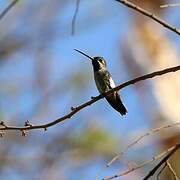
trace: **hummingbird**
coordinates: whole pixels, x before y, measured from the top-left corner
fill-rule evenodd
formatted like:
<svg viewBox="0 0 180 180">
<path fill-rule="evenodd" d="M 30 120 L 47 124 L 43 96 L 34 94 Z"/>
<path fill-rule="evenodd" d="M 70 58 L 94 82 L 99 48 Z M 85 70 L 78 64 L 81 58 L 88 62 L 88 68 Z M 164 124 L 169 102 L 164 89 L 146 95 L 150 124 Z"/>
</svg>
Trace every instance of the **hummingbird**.
<svg viewBox="0 0 180 180">
<path fill-rule="evenodd" d="M 104 58 L 102 57 L 91 57 L 83 52 L 79 50 L 75 49 L 74 50 L 90 59 L 92 63 L 94 74 L 94 79 L 98 90 L 101 95 L 104 96 L 103 94 L 111 89 L 116 87 L 115 83 L 106 67 L 106 62 Z M 123 104 L 120 98 L 120 96 L 117 91 L 114 91 L 114 92 L 108 95 L 105 95 L 105 97 L 109 104 L 117 111 L 122 115 L 124 115 L 127 113 L 127 109 L 126 108 Z"/>
</svg>

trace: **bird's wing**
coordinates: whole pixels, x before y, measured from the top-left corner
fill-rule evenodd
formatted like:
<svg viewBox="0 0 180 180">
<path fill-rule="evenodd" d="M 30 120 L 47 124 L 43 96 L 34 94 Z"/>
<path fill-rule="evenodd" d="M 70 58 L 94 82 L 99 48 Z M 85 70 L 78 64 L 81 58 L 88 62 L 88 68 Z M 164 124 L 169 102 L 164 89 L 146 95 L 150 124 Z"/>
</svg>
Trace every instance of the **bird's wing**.
<svg viewBox="0 0 180 180">
<path fill-rule="evenodd" d="M 105 76 L 106 81 L 105 82 L 106 84 L 109 88 L 110 89 L 114 88 L 116 86 L 114 81 L 111 76 L 111 74 L 107 71 L 107 72 Z"/>
<path fill-rule="evenodd" d="M 121 115 L 125 115 L 127 112 L 127 111 L 121 100 L 119 95 L 117 91 L 114 91 L 113 93 L 106 96 L 106 98 L 110 105 L 119 112 L 120 112 Z M 113 79 L 112 78 L 110 73 L 109 72 L 105 74 L 107 74 L 107 78 L 110 79 L 106 81 L 107 85 L 108 85 L 109 89 L 115 88 L 116 86 Z"/>
<path fill-rule="evenodd" d="M 115 87 L 115 84 L 112 78 L 110 73 L 106 70 L 107 71 L 100 72 L 96 72 L 95 77 L 94 75 L 95 79 L 96 85 L 100 93 L 103 93 L 110 90 L 111 89 Z"/>
<path fill-rule="evenodd" d="M 112 79 L 111 75 L 107 70 L 106 73 L 104 75 L 104 82 L 106 87 L 106 91 L 108 91 L 113 88 L 116 87 L 116 86 L 113 79 Z M 116 95 L 117 92 L 116 91 L 111 94 L 106 96 L 107 97 L 117 96 Z"/>
</svg>

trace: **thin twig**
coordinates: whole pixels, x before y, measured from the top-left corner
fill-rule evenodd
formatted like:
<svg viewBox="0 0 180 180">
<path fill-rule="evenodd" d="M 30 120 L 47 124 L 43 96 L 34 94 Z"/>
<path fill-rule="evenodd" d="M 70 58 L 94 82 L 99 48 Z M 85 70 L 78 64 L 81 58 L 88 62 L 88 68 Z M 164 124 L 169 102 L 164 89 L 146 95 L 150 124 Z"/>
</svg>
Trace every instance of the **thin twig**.
<svg viewBox="0 0 180 180">
<path fill-rule="evenodd" d="M 156 172 L 162 165 L 163 164 L 180 148 L 180 143 L 176 145 L 163 159 L 153 168 L 143 180 L 147 180 L 156 173 Z"/>
<path fill-rule="evenodd" d="M 165 4 L 160 6 L 160 8 L 165 8 L 172 7 L 176 7 L 180 6 L 180 3 L 173 3 L 171 4 Z"/>
<path fill-rule="evenodd" d="M 15 6 L 15 5 L 18 1 L 19 0 L 15 0 L 11 2 L 3 11 L 4 12 L 1 12 L 0 16 L 0 20 L 4 17 L 13 6 Z"/>
<path fill-rule="evenodd" d="M 79 106 L 71 108 L 71 111 L 66 115 L 48 123 L 40 125 L 34 125 L 18 127 L 16 126 L 8 126 L 8 125 L 0 127 L 0 130 L 18 130 L 20 131 L 25 130 L 38 129 L 42 129 L 47 130 L 47 128 L 55 125 L 59 123 L 61 123 L 66 120 L 69 119 L 78 112 L 83 109 L 99 100 L 103 98 L 105 98 L 101 96 L 103 95 L 99 95 L 95 97 L 94 96 L 92 100 L 88 101 L 85 103 Z M 176 66 L 169 68 L 144 75 L 131 80 L 124 83 L 116 87 L 105 93 L 104 92 L 104 96 L 108 95 L 115 91 L 119 91 L 121 89 L 126 87 L 127 86 L 137 83 L 137 82 L 152 78 L 157 77 L 155 76 L 160 76 L 171 72 L 175 72 L 180 70 L 180 65 L 178 66 Z"/>
<path fill-rule="evenodd" d="M 169 162 L 170 161 L 165 162 L 167 163 L 167 166 L 172 174 L 173 174 L 174 180 L 179 180 L 179 179 L 176 173 Z"/>
<path fill-rule="evenodd" d="M 74 35 L 75 31 L 75 28 L 77 16 L 80 4 L 80 0 L 76 0 L 76 6 L 74 14 L 72 20 L 72 26 L 71 30 L 72 28 L 71 35 Z"/>
<path fill-rule="evenodd" d="M 164 164 L 164 165 L 161 169 L 157 175 L 157 180 L 160 180 L 160 176 L 167 166 L 167 162 L 165 163 Z"/>
<path fill-rule="evenodd" d="M 179 126 L 180 125 L 180 121 L 179 123 L 176 123 L 165 125 L 162 126 L 154 129 L 152 129 L 148 132 L 142 135 L 136 139 L 125 148 L 125 150 L 124 150 L 117 155 L 110 161 L 108 162 L 106 166 L 108 167 L 112 165 L 112 163 L 113 163 L 121 157 L 131 148 L 138 143 L 143 139 L 146 137 L 159 132 L 163 129 L 171 128 L 175 126 Z"/>
<path fill-rule="evenodd" d="M 175 148 L 176 148 L 177 145 L 171 147 L 170 148 L 163 152 L 153 157 L 152 159 L 145 161 L 137 166 L 133 168 L 126 170 L 128 171 L 122 172 L 120 173 L 109 177 L 102 179 L 105 180 L 111 180 L 119 177 L 124 176 L 143 167 L 150 164 L 166 155 L 166 154 L 170 152 Z M 180 147 L 180 144 L 178 144 L 179 145 Z"/>
<path fill-rule="evenodd" d="M 114 0 L 116 1 L 123 4 L 124 5 L 132 9 L 133 9 L 138 12 L 152 19 L 168 29 L 174 32 L 179 35 L 180 35 L 180 30 L 178 28 L 174 27 L 166 22 L 166 21 L 163 20 L 151 13 L 136 5 L 126 0 Z"/>
</svg>

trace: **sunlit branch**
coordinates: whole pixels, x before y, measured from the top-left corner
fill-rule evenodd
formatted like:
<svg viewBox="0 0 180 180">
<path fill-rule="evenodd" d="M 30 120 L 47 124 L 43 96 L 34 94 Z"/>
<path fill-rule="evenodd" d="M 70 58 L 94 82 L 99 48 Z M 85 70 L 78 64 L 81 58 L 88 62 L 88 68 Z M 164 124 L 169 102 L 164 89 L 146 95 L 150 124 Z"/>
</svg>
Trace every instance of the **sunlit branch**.
<svg viewBox="0 0 180 180">
<path fill-rule="evenodd" d="M 180 35 L 180 30 L 178 28 L 174 27 L 166 22 L 166 21 L 163 20 L 151 13 L 136 5 L 126 0 L 114 0 L 116 1 L 123 4 L 124 5 L 132 9 L 133 9 L 138 12 L 152 19 L 166 28 L 174 32 L 179 35 Z"/>
<path fill-rule="evenodd" d="M 108 177 L 107 177 L 102 180 L 111 180 L 119 177 L 124 176 L 139 169 L 141 169 L 141 168 L 146 166 L 147 165 L 151 164 L 157 160 L 161 159 L 164 155 L 165 157 L 163 159 L 167 160 L 171 155 L 175 153 L 175 151 L 177 151 L 180 147 L 180 143 L 176 145 L 157 155 L 153 157 L 153 158 L 142 163 L 138 165 L 137 166 L 127 170 L 127 171 L 122 172 L 118 174 Z"/>
<path fill-rule="evenodd" d="M 176 145 L 163 159 L 153 168 L 143 180 L 147 180 L 156 173 L 156 172 L 162 165 L 163 164 L 167 161 L 168 161 L 168 160 L 180 147 L 180 143 Z"/>
<path fill-rule="evenodd" d="M 176 173 L 172 167 L 169 161 L 166 162 L 167 166 L 172 174 L 174 178 L 174 180 L 179 180 L 179 179 Z"/>
<path fill-rule="evenodd" d="M 160 8 L 165 8 L 172 7 L 176 7 L 180 6 L 180 3 L 174 3 L 172 4 L 165 4 L 160 6 Z"/>
</svg>

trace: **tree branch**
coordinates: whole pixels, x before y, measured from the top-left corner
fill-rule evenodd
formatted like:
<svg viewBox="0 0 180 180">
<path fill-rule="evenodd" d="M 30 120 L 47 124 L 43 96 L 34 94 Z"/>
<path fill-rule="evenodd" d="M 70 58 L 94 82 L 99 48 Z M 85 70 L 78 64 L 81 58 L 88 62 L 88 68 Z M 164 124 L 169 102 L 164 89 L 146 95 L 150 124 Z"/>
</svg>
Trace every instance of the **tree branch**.
<svg viewBox="0 0 180 180">
<path fill-rule="evenodd" d="M 167 166 L 172 174 L 174 178 L 174 180 L 179 180 L 179 179 L 176 173 L 169 162 L 168 160 L 167 163 L 166 161 Z"/>
<path fill-rule="evenodd" d="M 156 172 L 161 166 L 163 164 L 177 151 L 180 147 L 180 143 L 176 145 L 163 159 L 153 168 L 143 180 L 147 180 L 156 173 Z"/>
<path fill-rule="evenodd" d="M 157 133 L 164 129 L 171 128 L 175 126 L 179 126 L 180 125 L 180 121 L 179 123 L 175 123 L 170 125 L 166 125 L 153 129 L 152 129 L 148 132 L 142 135 L 136 139 L 126 147 L 124 151 L 121 152 L 117 155 L 110 161 L 108 162 L 106 166 L 108 167 L 112 165 L 112 163 L 113 163 L 121 157 L 131 148 L 138 143 L 143 139 L 148 136 L 153 135 L 151 134 Z"/>
<path fill-rule="evenodd" d="M 74 14 L 72 20 L 72 26 L 71 24 L 72 28 L 71 26 L 72 32 L 71 30 L 71 35 L 74 35 L 75 31 L 76 19 L 77 19 L 78 9 L 79 11 L 80 0 L 76 0 L 76 6 Z"/>
<path fill-rule="evenodd" d="M 166 155 L 168 153 L 169 153 L 168 156 L 170 153 L 174 153 L 180 146 L 180 143 L 176 145 L 157 155 L 158 156 L 154 156 L 153 158 L 142 163 L 137 166 L 132 168 L 128 170 L 112 176 L 102 179 L 105 180 L 111 180 L 119 177 L 124 176 L 141 168 L 145 166 L 150 164 Z"/>
<path fill-rule="evenodd" d="M 165 8 L 172 7 L 176 7 L 180 6 L 180 3 L 173 3 L 171 4 L 165 4 L 160 6 L 160 8 Z"/>
<path fill-rule="evenodd" d="M 179 35 L 180 35 L 180 30 L 177 28 L 172 26 L 163 20 L 151 13 L 136 5 L 126 0 L 114 0 L 116 1 L 132 9 L 133 9 L 138 12 L 152 19 L 166 28 L 174 32 Z"/>
<path fill-rule="evenodd" d="M 162 168 L 157 175 L 157 180 L 160 180 L 160 176 L 167 166 L 167 162 L 165 163 L 164 164 Z"/>
<path fill-rule="evenodd" d="M 29 123 L 26 123 L 25 126 L 21 127 L 13 126 L 9 126 L 3 122 L 1 125 L 3 127 L 0 127 L 0 131 L 9 130 L 18 130 L 22 131 L 34 129 L 42 129 L 47 130 L 47 128 L 62 122 L 68 119 L 69 119 L 78 112 L 83 109 L 101 99 L 103 98 L 105 98 L 100 95 L 99 96 L 93 97 L 92 100 L 89 101 L 81 105 L 74 108 L 74 107 L 71 108 L 71 112 L 70 112 L 66 115 L 48 123 L 40 125 L 33 125 Z M 125 87 L 147 79 L 153 78 L 157 76 L 163 75 L 171 72 L 175 72 L 180 70 L 180 65 L 178 66 L 177 66 L 158 71 L 141 76 L 126 82 L 116 87 L 105 93 L 104 92 L 104 96 L 108 95 L 115 91 L 119 91 L 120 89 L 125 88 Z"/>
<path fill-rule="evenodd" d="M 1 11 L 0 17 L 0 21 L 9 11 L 18 1 L 19 0 L 15 0 L 11 2 L 3 11 L 2 13 Z"/>
</svg>

